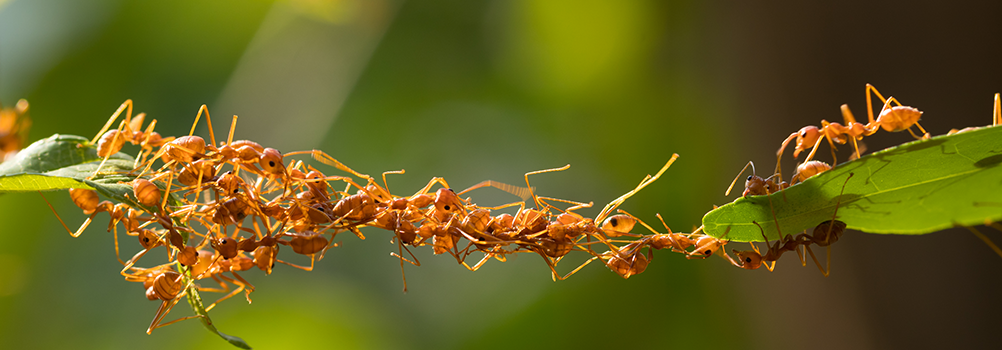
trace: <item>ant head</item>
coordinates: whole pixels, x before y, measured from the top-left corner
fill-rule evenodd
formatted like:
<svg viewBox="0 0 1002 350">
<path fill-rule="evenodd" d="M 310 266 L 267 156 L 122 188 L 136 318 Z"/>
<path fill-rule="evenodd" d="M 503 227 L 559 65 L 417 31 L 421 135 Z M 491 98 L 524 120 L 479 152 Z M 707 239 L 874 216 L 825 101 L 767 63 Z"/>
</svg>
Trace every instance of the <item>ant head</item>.
<svg viewBox="0 0 1002 350">
<path fill-rule="evenodd" d="M 435 206 L 438 211 L 448 213 L 458 210 L 461 205 L 459 198 L 453 190 L 449 188 L 440 188 L 436 193 L 434 201 Z"/>
<path fill-rule="evenodd" d="M 151 249 L 159 245 L 160 241 L 159 237 L 151 230 L 142 229 L 138 231 L 137 237 L 141 245 L 146 249 Z"/>
<path fill-rule="evenodd" d="M 768 182 L 762 178 L 756 175 L 749 175 L 746 181 L 745 189 L 742 196 L 757 195 L 766 195 L 770 193 L 767 188 Z"/>
<path fill-rule="evenodd" d="M 238 242 L 234 239 L 230 237 L 223 237 L 215 240 L 211 240 L 210 245 L 225 259 L 230 259 L 238 255 Z"/>
<path fill-rule="evenodd" d="M 259 164 L 265 172 L 276 175 L 285 173 L 285 167 L 283 163 L 283 156 L 278 150 L 271 148 L 266 148 L 261 152 Z"/>
<path fill-rule="evenodd" d="M 797 142 L 796 149 L 794 153 L 795 158 L 800 152 L 811 147 L 816 143 L 821 135 L 820 130 L 817 126 L 809 125 L 811 126 L 806 126 L 800 129 L 799 133 L 797 135 Z"/>
<path fill-rule="evenodd" d="M 759 252 L 753 251 L 742 251 L 732 250 L 735 254 L 740 262 L 740 267 L 750 270 L 757 269 L 761 266 L 762 262 L 762 257 Z"/>
</svg>

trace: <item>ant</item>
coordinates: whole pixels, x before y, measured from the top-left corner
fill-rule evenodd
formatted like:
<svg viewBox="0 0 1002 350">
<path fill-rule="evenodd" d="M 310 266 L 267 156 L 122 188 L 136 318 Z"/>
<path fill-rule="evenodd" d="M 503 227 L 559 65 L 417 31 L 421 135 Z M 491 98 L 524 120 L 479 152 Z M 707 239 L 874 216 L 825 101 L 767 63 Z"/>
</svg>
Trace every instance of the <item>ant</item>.
<svg viewBox="0 0 1002 350">
<path fill-rule="evenodd" d="M 822 127 L 810 126 L 803 127 L 797 132 L 791 133 L 783 142 L 777 153 L 777 174 L 779 171 L 781 158 L 786 147 L 794 138 L 797 140 L 794 152 L 795 159 L 803 151 L 811 147 L 811 151 L 806 160 L 811 160 L 822 140 L 827 139 L 831 147 L 833 159 L 833 164 L 838 163 L 835 154 L 835 143 L 844 144 L 851 141 L 855 151 L 855 157 L 860 158 L 860 147 L 856 141 L 873 134 L 881 128 L 888 132 L 898 132 L 907 130 L 916 139 L 928 138 L 929 134 L 924 130 L 918 122 L 922 114 L 921 110 L 911 107 L 902 105 L 896 98 L 892 97 L 885 99 L 873 85 L 867 84 L 866 89 L 868 124 L 857 123 L 846 103 L 840 107 L 846 124 L 842 125 L 836 122 L 828 122 L 822 119 Z M 871 93 L 879 98 L 884 103 L 877 118 L 874 120 Z M 917 136 L 911 129 L 914 125 L 923 133 L 922 137 Z M 897 105 L 891 107 L 892 102 Z"/>
<path fill-rule="evenodd" d="M 163 319 L 176 304 L 180 301 L 181 297 L 187 293 L 187 286 L 184 285 L 182 274 L 175 271 L 169 264 L 159 266 L 148 269 L 140 269 L 135 273 L 126 276 L 126 281 L 135 282 L 142 282 L 146 291 L 146 297 L 150 300 L 162 300 L 161 304 L 158 309 L 156 314 L 147 331 L 147 334 L 151 334 L 154 329 L 169 325 L 184 320 L 203 316 L 199 315 L 183 317 L 176 320 L 165 323 L 161 323 Z"/>
<path fill-rule="evenodd" d="M 764 179 L 756 175 L 755 165 L 750 160 L 734 179 L 728 188 L 725 192 L 725 196 L 728 196 L 736 182 L 750 165 L 753 173 L 746 178 L 745 189 L 742 194 L 743 198 L 752 195 L 768 195 L 787 188 L 791 185 L 781 181 L 781 177 L 779 173 L 774 174 L 769 177 Z"/>
<path fill-rule="evenodd" d="M 97 175 L 103 165 L 110 156 L 120 151 L 126 141 L 134 145 L 140 145 L 142 157 L 136 157 L 134 168 L 152 152 L 153 147 L 160 147 L 174 140 L 174 137 L 163 138 L 158 132 L 153 131 L 157 122 L 154 118 L 144 131 L 141 126 L 145 119 L 145 113 L 140 113 L 132 117 L 133 101 L 129 99 L 122 103 L 92 140 L 89 144 L 96 145 L 98 156 L 104 158 L 93 174 Z M 108 130 L 114 122 L 125 111 L 125 117 L 117 129 Z"/>
<path fill-rule="evenodd" d="M 796 251 L 803 265 L 806 266 L 806 258 L 798 247 L 803 246 L 824 276 L 828 278 L 830 271 L 830 255 L 831 244 L 836 243 L 846 229 L 846 224 L 836 219 L 839 206 L 846 185 L 854 173 L 850 173 L 844 182 L 831 220 L 827 220 L 816 226 L 811 234 L 800 234 L 795 237 L 790 235 L 783 236 L 780 231 L 780 239 L 770 246 L 766 254 L 762 255 L 758 248 L 753 243 L 749 243 L 752 247 L 753 251 L 733 251 L 742 263 L 732 262 L 735 266 L 747 269 L 757 269 L 763 265 L 771 272 L 775 269 L 775 264 L 781 255 L 788 251 Z M 822 267 L 814 252 L 810 248 L 811 243 L 827 249 L 827 256 L 826 269 Z M 763 237 L 769 246 L 769 241 L 765 234 L 764 230 L 757 222 L 753 222 L 759 227 Z M 778 230 L 779 226 L 773 209 L 772 214 Z M 772 265 L 767 264 L 771 261 Z"/>
</svg>

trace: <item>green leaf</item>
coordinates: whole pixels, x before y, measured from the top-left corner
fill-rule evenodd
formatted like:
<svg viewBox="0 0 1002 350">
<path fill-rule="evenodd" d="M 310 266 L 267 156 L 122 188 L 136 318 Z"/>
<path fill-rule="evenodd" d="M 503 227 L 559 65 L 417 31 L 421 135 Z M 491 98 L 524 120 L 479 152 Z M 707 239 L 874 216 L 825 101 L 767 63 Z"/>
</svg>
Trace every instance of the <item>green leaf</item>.
<svg viewBox="0 0 1002 350">
<path fill-rule="evenodd" d="M 810 230 L 834 216 L 841 187 L 846 184 L 837 213 L 837 219 L 846 223 L 849 229 L 878 234 L 925 234 L 960 225 L 971 226 L 1002 219 L 1002 147 L 1002 127 L 987 127 L 967 132 L 912 142 L 883 150 L 843 164 L 792 187 L 768 196 L 751 196 L 742 198 L 707 213 L 702 220 L 706 234 L 741 242 L 763 240 L 762 229 L 770 239 L 778 239 L 776 220 L 784 235 Z M 854 176 L 846 182 L 851 172 Z"/>
<path fill-rule="evenodd" d="M 193 284 L 189 284 L 187 291 L 187 301 L 197 315 L 201 316 L 199 318 L 206 329 L 213 333 L 218 335 L 231 344 L 242 349 L 253 349 L 245 341 L 238 337 L 229 335 L 218 331 L 212 323 L 207 311 L 204 307 L 196 286 Z M 185 278 L 191 278 L 190 274 L 190 270 L 184 269 Z"/>
<path fill-rule="evenodd" d="M 143 206 L 127 195 L 133 193 L 130 183 L 136 176 L 128 174 L 133 170 L 134 158 L 121 152 L 112 155 L 101 165 L 103 158 L 98 156 L 96 145 L 90 143 L 88 139 L 80 136 L 56 134 L 48 138 L 37 141 L 22 150 L 11 160 L 0 164 L 0 193 L 11 192 L 46 191 L 74 188 L 92 189 L 104 196 L 137 208 L 142 208 L 150 212 L 154 209 Z M 95 174 L 100 165 L 100 171 Z"/>
<path fill-rule="evenodd" d="M 71 135 L 56 135 L 37 141 L 19 152 L 14 159 L 0 164 L 0 193 L 7 192 L 44 191 L 76 188 L 97 189 L 108 194 L 119 194 L 130 185 L 117 183 L 121 181 L 130 181 L 134 176 L 123 175 L 131 170 L 135 159 L 123 153 L 117 153 L 111 156 L 101 168 L 101 172 L 95 176 L 95 171 L 101 163 L 102 158 L 98 156 L 96 147 L 83 137 Z"/>
</svg>

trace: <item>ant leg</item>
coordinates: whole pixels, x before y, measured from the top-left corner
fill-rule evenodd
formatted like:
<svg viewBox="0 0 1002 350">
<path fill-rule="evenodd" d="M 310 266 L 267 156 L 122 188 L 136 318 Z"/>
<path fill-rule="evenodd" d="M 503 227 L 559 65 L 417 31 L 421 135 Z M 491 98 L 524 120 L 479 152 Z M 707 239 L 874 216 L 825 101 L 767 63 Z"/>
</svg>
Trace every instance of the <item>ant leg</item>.
<svg viewBox="0 0 1002 350">
<path fill-rule="evenodd" d="M 994 251 L 1002 258 L 1002 250 L 996 245 L 985 235 L 974 228 L 967 226 L 963 226 L 972 232 L 976 236 L 984 242 Z"/>
<path fill-rule="evenodd" d="M 218 288 L 213 288 L 197 286 L 198 291 L 203 292 L 226 293 L 231 291 L 228 284 L 218 278 L 223 276 L 221 275 L 214 275 L 210 277 L 221 286 Z"/>
<path fill-rule="evenodd" d="M 798 132 L 793 132 L 784 140 L 781 146 L 777 152 L 777 164 L 776 169 L 774 173 L 781 174 L 781 170 L 780 161 L 785 149 L 791 141 L 797 137 Z M 781 175 L 780 176 L 780 182 L 782 182 Z"/>
<path fill-rule="evenodd" d="M 846 126 L 848 126 L 856 122 L 847 104 L 844 104 L 840 106 Z M 855 137 L 851 135 L 849 135 L 852 140 L 855 153 L 857 159 L 861 157 L 859 148 L 857 144 L 857 141 Z"/>
<path fill-rule="evenodd" d="M 872 105 L 871 92 L 876 95 L 885 106 L 884 108 L 887 108 L 888 100 L 884 98 L 874 86 L 868 83 L 866 86 L 866 90 L 867 108 L 869 123 L 868 125 L 875 125 L 875 119 L 873 113 Z"/>
<path fill-rule="evenodd" d="M 126 118 L 127 120 L 131 119 L 132 111 L 133 107 L 133 103 L 131 99 L 127 99 L 126 101 L 121 104 L 119 108 L 115 111 L 106 123 L 90 142 L 90 144 L 96 144 L 98 140 L 107 131 L 122 112 L 126 110 Z"/>
<path fill-rule="evenodd" d="M 249 282 L 244 279 L 238 274 L 234 271 L 229 271 L 234 277 L 245 285 L 245 290 L 246 298 L 249 304 L 252 303 L 251 299 L 249 295 L 255 290 L 255 287 Z M 227 278 L 224 276 L 220 276 L 227 279 L 236 284 L 237 282 Z"/>
<path fill-rule="evenodd" d="M 127 276 L 126 271 L 133 267 L 136 261 L 147 253 L 149 252 L 149 250 L 159 245 L 154 246 L 148 249 L 144 249 L 135 255 L 127 262 L 123 264 L 124 266 L 120 273 L 124 276 Z"/>
<path fill-rule="evenodd" d="M 371 180 L 369 175 L 359 173 L 322 151 L 318 150 L 314 150 L 310 151 L 298 151 L 285 154 L 287 156 L 301 154 L 309 154 L 316 160 L 327 165 L 333 166 L 343 171 L 364 179 Z"/>
<path fill-rule="evenodd" d="M 805 163 L 811 160 L 815 154 L 822 140 L 828 138 L 826 133 L 821 133 L 821 134 L 813 147 L 811 151 L 805 159 L 804 161 Z M 830 139 L 829 142 L 831 142 Z M 834 157 L 834 152 L 833 155 Z"/>
<path fill-rule="evenodd" d="M 494 207 L 485 207 L 477 206 L 477 208 L 486 209 L 494 211 L 494 210 L 498 210 L 510 207 L 521 206 L 523 206 L 523 208 L 518 211 L 519 212 L 523 209 L 524 209 L 524 202 L 513 202 L 511 203 L 510 203 Z"/>
<path fill-rule="evenodd" d="M 221 274 L 220 273 L 219 277 L 232 283 L 238 287 L 231 291 L 226 295 L 209 305 L 205 307 L 206 312 L 210 311 L 218 304 L 238 294 L 242 291 L 247 291 L 248 289 L 244 284 L 239 281 L 230 278 Z M 225 285 L 225 283 L 221 281 L 217 280 L 221 285 Z M 213 276 L 213 279 L 216 279 L 216 276 Z"/>
<path fill-rule="evenodd" d="M 113 228 L 113 234 L 114 244 L 115 248 L 116 258 L 123 266 L 127 263 L 121 260 L 120 255 L 118 240 L 117 233 L 117 226 L 116 224 Z"/>
<path fill-rule="evenodd" d="M 112 145 L 117 145 L 119 140 L 122 139 L 122 143 L 128 140 L 122 131 L 126 127 L 128 119 L 128 115 L 125 121 L 124 119 L 120 124 L 118 130 L 119 132 L 115 134 L 112 140 Z M 102 159 L 98 166 L 95 170 L 87 179 L 91 179 L 98 175 L 103 166 L 110 157 L 119 151 L 122 148 L 120 147 L 116 150 L 110 150 Z M 131 135 L 128 137 L 131 138 Z"/>
<path fill-rule="evenodd" d="M 993 126 L 996 126 L 1002 124 L 1002 104 L 1000 104 L 1000 94 L 996 93 L 994 97 L 993 121 Z"/>
<path fill-rule="evenodd" d="M 420 266 L 420 262 L 418 260 L 409 249 L 405 247 L 399 237 L 397 238 L 398 248 L 399 254 L 391 252 L 390 255 L 399 258 L 400 262 L 401 272 L 403 280 L 404 286 L 404 292 L 407 292 L 406 278 L 404 270 L 404 261 L 416 266 Z M 402 251 L 405 249 L 414 260 L 414 262 L 402 256 Z"/>
<path fill-rule="evenodd" d="M 469 270 L 475 272 L 481 267 L 488 261 L 489 261 L 493 254 L 492 252 L 487 252 L 481 260 L 475 265 L 473 267 L 469 267 Z"/>
<path fill-rule="evenodd" d="M 41 191 L 38 192 L 52 212 L 55 214 L 58 220 L 66 230 L 72 237 L 77 238 L 82 232 L 89 224 L 91 220 L 97 213 L 97 212 L 92 213 L 88 219 L 84 223 L 78 231 L 74 233 L 68 227 L 55 210 L 54 208 Z"/>
<path fill-rule="evenodd" d="M 205 114 L 207 122 L 209 129 L 211 143 L 214 148 L 216 143 L 212 126 L 211 122 L 211 118 L 208 111 L 207 107 L 204 103 L 199 109 L 196 115 L 196 117 L 189 132 L 188 136 L 193 135 L 196 128 L 199 120 L 203 112 Z"/>
<path fill-rule="evenodd" d="M 444 178 L 438 177 L 433 177 L 427 185 L 413 195 L 412 197 L 424 194 L 428 194 L 433 185 L 437 183 L 441 185 L 445 188 L 450 188 L 450 187 Z"/>
<path fill-rule="evenodd" d="M 290 263 L 276 258 L 276 262 L 279 262 L 295 268 L 300 269 L 306 271 L 312 271 L 314 267 L 312 260 L 311 261 L 311 266 L 307 267 L 295 264 Z"/>
<path fill-rule="evenodd" d="M 494 187 L 519 197 L 524 201 L 532 197 L 532 194 L 535 188 L 529 187 L 529 188 L 513 185 L 491 180 L 485 180 L 462 191 L 457 193 L 457 195 L 461 195 L 472 190 L 487 187 Z"/>
<path fill-rule="evenodd" d="M 238 116 L 234 115 L 231 122 L 231 126 L 229 132 L 227 140 L 227 145 L 233 144 L 232 143 L 232 141 L 235 130 L 236 124 L 237 126 L 237 122 Z"/>
<path fill-rule="evenodd" d="M 389 174 L 405 174 L 405 171 L 406 170 L 402 169 L 398 171 L 386 171 L 382 173 L 382 179 L 384 183 L 384 185 L 383 189 L 389 194 L 388 183 L 386 179 L 386 175 Z"/>
<path fill-rule="evenodd" d="M 765 234 L 764 230 L 761 225 L 754 221 L 752 222 L 760 228 L 760 232 L 762 236 L 765 241 L 766 245 L 772 249 L 768 238 Z M 773 264 L 770 266 L 767 261 L 762 261 L 762 265 L 764 265 L 770 272 L 774 271 L 777 261 L 773 261 Z M 779 232 L 780 238 L 777 242 L 776 247 L 779 247 L 782 240 L 782 235 L 780 230 Z M 752 245 L 756 252 L 761 256 L 763 256 L 759 252 L 756 246 Z M 778 221 L 777 223 L 777 230 L 779 230 Z M 775 214 L 773 210 L 774 219 L 775 221 Z M 723 252 L 726 254 L 726 251 Z M 771 199 L 770 202 L 771 205 Z M 751 242 L 748 243 L 751 244 Z"/>
<path fill-rule="evenodd" d="M 528 189 L 530 195 L 533 199 L 537 209 L 540 209 L 542 206 L 540 201 L 533 191 L 534 188 L 531 186 L 528 179 L 529 175 L 533 175 L 545 173 L 550 172 L 563 171 L 569 169 L 570 163 L 562 167 L 534 171 L 526 173 L 524 176 Z"/>
<path fill-rule="evenodd" d="M 564 276 L 562 276 L 556 271 L 555 267 L 555 263 L 549 258 L 541 251 L 535 251 L 544 261 L 547 265 L 551 271 L 551 278 L 555 281 L 559 280 L 563 280 L 579 270 L 581 267 Z M 592 260 L 594 260 L 594 258 L 587 260 L 586 264 Z"/>
<path fill-rule="evenodd" d="M 151 334 L 152 330 L 166 325 L 159 324 L 162 319 L 169 311 L 170 307 L 167 305 L 173 306 L 173 301 L 164 300 L 159 307 L 156 314 L 147 331 L 147 334 Z M 177 322 L 178 321 L 174 321 L 170 323 Z"/>
<path fill-rule="evenodd" d="M 594 203 L 592 202 L 585 203 L 562 199 L 542 196 L 536 196 L 548 207 L 553 208 L 561 212 L 569 212 L 580 209 L 584 208 L 588 208 L 592 207 Z M 566 209 L 562 210 L 554 207 L 545 202 L 547 200 L 551 200 L 556 202 L 560 202 L 568 204 L 572 204 L 572 206 Z"/>
<path fill-rule="evenodd" d="M 828 252 L 827 261 L 827 269 L 822 267 L 809 245 L 804 245 L 807 251 L 816 265 L 825 277 L 828 277 L 830 273 L 830 246 L 827 247 L 827 254 Z"/>
<path fill-rule="evenodd" d="M 663 167 L 652 177 L 649 175 L 633 190 L 623 195 L 606 205 L 595 220 L 596 223 L 600 223 L 615 209 L 627 199 L 629 198 L 651 183 L 657 180 L 671 165 L 679 156 L 676 152 Z"/>
</svg>

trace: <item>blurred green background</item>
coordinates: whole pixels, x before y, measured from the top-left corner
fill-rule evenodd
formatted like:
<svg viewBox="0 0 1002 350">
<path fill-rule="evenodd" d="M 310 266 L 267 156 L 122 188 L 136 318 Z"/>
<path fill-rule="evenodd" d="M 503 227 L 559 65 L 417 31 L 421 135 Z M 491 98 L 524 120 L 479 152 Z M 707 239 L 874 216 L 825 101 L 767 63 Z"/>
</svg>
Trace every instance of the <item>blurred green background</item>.
<svg viewBox="0 0 1002 350">
<path fill-rule="evenodd" d="M 990 122 L 993 93 L 1002 91 L 1000 2 L 945 6 L 941 2 L 839 3 L 682 1 L 322 1 L 318 0 L 138 1 L 0 0 L 0 101 L 9 106 L 22 97 L 31 101 L 32 141 L 56 133 L 92 136 L 122 101 L 132 98 L 166 136 L 186 133 L 200 104 L 209 104 L 220 140 L 231 115 L 240 115 L 236 136 L 287 151 L 321 148 L 359 171 L 371 174 L 406 168 L 407 174 L 390 177 L 391 192 L 413 194 L 433 176 L 444 176 L 455 189 L 488 179 L 518 184 L 524 172 L 572 164 L 568 171 L 534 177 L 540 195 L 606 204 L 660 168 L 673 152 L 682 156 L 662 178 L 622 206 L 651 223 L 659 212 L 675 230 L 689 231 L 713 205 L 731 201 L 722 191 L 745 162 L 752 160 L 767 174 L 782 138 L 808 124 L 842 119 L 837 106 L 848 102 L 858 116 L 864 115 L 866 82 L 926 112 L 922 123 L 932 134 Z M 398 265 L 386 231 L 368 230 L 365 242 L 349 236 L 309 273 L 281 266 L 270 276 L 254 271 L 242 274 L 258 287 L 249 306 L 236 297 L 211 312 L 216 327 L 261 349 L 316 347 L 349 348 L 808 348 L 827 349 L 986 347 L 997 344 L 1001 259 L 965 230 L 911 237 L 848 233 L 833 249 L 832 276 L 826 279 L 812 266 L 800 267 L 792 256 L 781 260 L 776 272 L 739 270 L 719 258 L 689 262 L 677 254 L 658 252 L 646 272 L 625 281 L 598 263 L 556 284 L 541 259 L 527 254 L 471 272 L 426 247 L 414 249 L 423 266 L 407 266 L 408 293 L 403 294 Z M 4 348 L 228 348 L 227 344 L 191 320 L 144 334 L 158 304 L 120 277 L 104 213 L 79 239 L 68 236 L 37 194 L 6 194 L 0 200 L 0 341 Z M 63 192 L 48 194 L 65 220 L 77 224 L 85 218 Z M 865 140 L 872 151 L 910 140 L 910 135 L 881 133 Z M 469 194 L 480 204 L 494 205 L 513 200 L 499 191 L 481 190 Z M 122 239 L 127 251 L 139 250 L 134 241 Z M 565 270 L 584 256 L 565 258 Z M 191 314 L 182 304 L 170 316 Z"/>
</svg>

